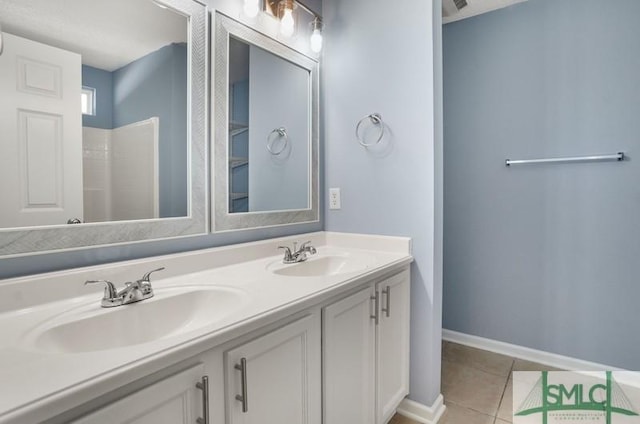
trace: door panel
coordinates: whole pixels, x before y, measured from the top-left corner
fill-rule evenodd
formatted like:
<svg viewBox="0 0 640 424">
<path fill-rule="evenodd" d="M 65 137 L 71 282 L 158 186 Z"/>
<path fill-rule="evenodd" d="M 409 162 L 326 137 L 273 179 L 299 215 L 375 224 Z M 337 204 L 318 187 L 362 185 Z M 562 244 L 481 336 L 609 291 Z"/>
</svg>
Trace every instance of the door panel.
<svg viewBox="0 0 640 424">
<path fill-rule="evenodd" d="M 225 353 L 228 424 L 321 424 L 321 398 L 320 321 L 318 315 L 311 315 Z M 238 369 L 244 357 L 246 364 L 245 371 L 246 385 L 246 402 L 247 410 L 243 413 L 242 402 L 235 398 L 243 393 L 243 371 Z"/>
<path fill-rule="evenodd" d="M 410 310 L 410 282 L 409 271 L 404 271 L 378 284 L 377 288 L 380 295 L 380 319 L 378 328 L 377 349 L 377 366 L 378 386 L 376 423 L 385 424 L 395 413 L 396 408 L 409 391 Z"/>
<path fill-rule="evenodd" d="M 373 289 L 369 287 L 323 309 L 323 319 L 324 337 L 323 341 L 324 407 L 324 424 L 370 424 L 375 421 L 375 362 L 374 358 L 375 340 L 375 323 L 371 317 L 373 313 L 372 301 Z"/>
<path fill-rule="evenodd" d="M 80 102 L 81 84 L 81 59 L 80 55 L 4 33 L 4 51 L 0 58 L 0 175 L 0 193 L 3 197 L 0 207 L 0 228 L 63 224 L 71 217 L 83 220 L 82 165 L 82 128 Z"/>
</svg>

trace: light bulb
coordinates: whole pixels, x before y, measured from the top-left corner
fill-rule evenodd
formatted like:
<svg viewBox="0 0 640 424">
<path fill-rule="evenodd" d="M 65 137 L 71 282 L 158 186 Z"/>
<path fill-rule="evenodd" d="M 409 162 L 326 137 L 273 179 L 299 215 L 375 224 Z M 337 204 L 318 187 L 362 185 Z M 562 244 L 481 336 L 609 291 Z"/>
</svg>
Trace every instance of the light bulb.
<svg viewBox="0 0 640 424">
<path fill-rule="evenodd" d="M 280 31 L 283 36 L 288 37 L 292 36 L 294 32 L 295 27 L 295 23 L 292 12 L 292 9 L 285 8 L 281 20 L 280 27 Z"/>
<path fill-rule="evenodd" d="M 323 37 L 321 31 L 318 29 L 314 29 L 310 38 L 310 47 L 313 52 L 318 53 L 322 50 Z"/>
<path fill-rule="evenodd" d="M 244 3 L 244 7 L 243 9 L 246 16 L 252 18 L 256 17 L 259 12 L 259 0 L 245 0 Z"/>
</svg>

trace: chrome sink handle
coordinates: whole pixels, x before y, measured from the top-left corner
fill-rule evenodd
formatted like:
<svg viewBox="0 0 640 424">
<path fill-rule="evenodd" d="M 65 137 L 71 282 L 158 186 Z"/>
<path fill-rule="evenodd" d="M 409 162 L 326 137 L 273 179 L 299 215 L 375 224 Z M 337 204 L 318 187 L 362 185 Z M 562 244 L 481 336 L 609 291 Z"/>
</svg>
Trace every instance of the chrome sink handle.
<svg viewBox="0 0 640 424">
<path fill-rule="evenodd" d="M 117 303 L 118 293 L 116 288 L 113 283 L 107 280 L 86 280 L 84 285 L 97 283 L 101 283 L 105 284 L 104 295 L 102 301 L 102 306 L 105 307 L 118 306 L 114 303 Z"/>
<path fill-rule="evenodd" d="M 165 269 L 165 267 L 161 267 L 145 273 L 141 279 L 136 281 L 136 283 L 145 296 L 148 296 L 149 294 L 153 295 L 153 291 L 151 285 L 151 279 L 150 281 L 151 274 Z"/>
<path fill-rule="evenodd" d="M 151 274 L 156 272 L 161 271 L 165 269 L 165 267 L 162 267 L 155 269 L 148 272 L 143 275 L 143 277 L 137 282 L 143 282 L 150 283 L 150 278 Z"/>
<path fill-rule="evenodd" d="M 282 249 L 284 250 L 284 254 L 283 263 L 287 264 L 288 263 L 292 263 L 295 261 L 291 250 L 288 246 L 278 246 L 278 249 Z"/>
<path fill-rule="evenodd" d="M 299 250 L 299 252 L 305 252 L 313 255 L 317 253 L 317 249 L 314 246 L 310 245 L 311 241 L 305 241 L 301 246 Z"/>
<path fill-rule="evenodd" d="M 312 241 L 307 241 L 303 243 L 302 243 L 298 251 L 300 252 L 305 251 L 305 250 L 307 247 L 311 242 Z"/>
</svg>

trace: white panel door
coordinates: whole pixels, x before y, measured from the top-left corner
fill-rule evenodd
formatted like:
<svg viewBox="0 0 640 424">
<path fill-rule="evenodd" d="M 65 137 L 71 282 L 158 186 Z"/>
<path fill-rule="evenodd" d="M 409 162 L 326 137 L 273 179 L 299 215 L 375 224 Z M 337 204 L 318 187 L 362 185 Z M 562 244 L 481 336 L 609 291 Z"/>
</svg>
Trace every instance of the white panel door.
<svg viewBox="0 0 640 424">
<path fill-rule="evenodd" d="M 203 376 L 204 365 L 198 365 L 187 370 L 161 381 L 111 404 L 74 422 L 73 424 L 194 424 L 198 418 L 202 418 L 202 393 L 196 386 Z"/>
<path fill-rule="evenodd" d="M 15 227 L 64 224 L 71 218 L 83 219 L 82 160 L 81 68 L 81 59 L 80 55 L 19 37 L 4 33 L 4 51 L 0 58 L 0 180 L 0 227 Z"/>
<path fill-rule="evenodd" d="M 321 369 L 320 324 L 319 313 L 306 317 L 225 353 L 227 420 L 227 424 L 321 424 Z M 246 398 L 238 400 L 244 393 Z"/>
<path fill-rule="evenodd" d="M 374 291 L 369 287 L 323 309 L 323 362 L 324 424 L 373 424 L 375 419 L 375 338 L 374 303 L 372 299 Z"/>
<path fill-rule="evenodd" d="M 377 387 L 377 404 L 376 423 L 381 424 L 387 423 L 395 413 L 396 409 L 402 400 L 409 392 L 409 360 L 410 338 L 410 275 L 408 269 L 377 284 L 377 288 L 380 298 L 380 315 L 378 328 L 376 365 L 378 378 Z"/>
</svg>

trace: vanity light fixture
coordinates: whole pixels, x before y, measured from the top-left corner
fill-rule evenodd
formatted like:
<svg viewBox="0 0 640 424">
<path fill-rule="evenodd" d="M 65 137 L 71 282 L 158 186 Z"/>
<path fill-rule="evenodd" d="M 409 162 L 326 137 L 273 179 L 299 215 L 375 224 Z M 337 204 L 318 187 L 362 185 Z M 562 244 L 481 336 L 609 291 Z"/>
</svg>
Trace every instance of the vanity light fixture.
<svg viewBox="0 0 640 424">
<path fill-rule="evenodd" d="M 300 1 L 292 0 L 264 0 L 264 11 L 280 20 L 280 33 L 286 37 L 294 36 L 296 23 L 294 19 L 293 12 L 298 7 L 313 17 L 313 21 L 310 24 L 311 35 L 309 42 L 310 49 L 315 53 L 319 53 L 322 49 L 323 37 L 322 33 L 324 27 L 321 16 Z M 245 12 L 248 16 L 246 9 L 251 2 L 257 2 L 261 0 L 244 0 L 245 4 Z"/>
<path fill-rule="evenodd" d="M 323 27 L 323 23 L 317 15 L 313 21 L 312 20 L 311 26 L 310 47 L 313 52 L 318 53 L 322 50 L 323 38 L 322 33 Z"/>
</svg>

